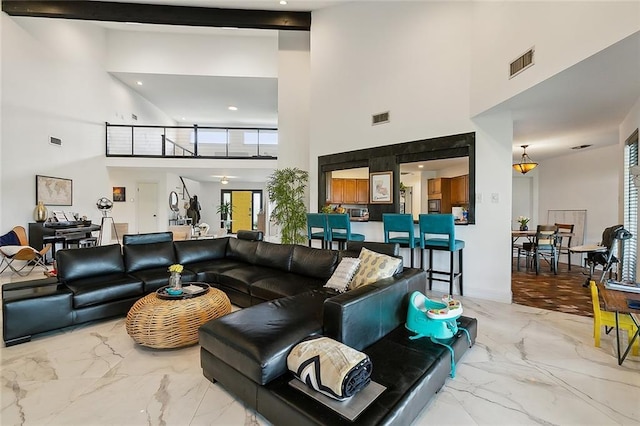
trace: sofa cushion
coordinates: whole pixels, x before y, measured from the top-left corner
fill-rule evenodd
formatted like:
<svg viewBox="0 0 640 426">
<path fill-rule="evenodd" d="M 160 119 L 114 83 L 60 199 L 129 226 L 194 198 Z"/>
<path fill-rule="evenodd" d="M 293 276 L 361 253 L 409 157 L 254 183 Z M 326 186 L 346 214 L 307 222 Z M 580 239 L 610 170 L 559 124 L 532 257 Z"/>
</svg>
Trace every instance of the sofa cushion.
<svg viewBox="0 0 640 426">
<path fill-rule="evenodd" d="M 265 384 L 287 372 L 286 357 L 292 347 L 308 336 L 320 333 L 322 329 L 321 317 L 325 295 L 321 292 L 307 292 L 302 294 L 256 305 L 208 322 L 199 328 L 199 343 L 202 348 L 223 361 L 258 384 Z"/>
<path fill-rule="evenodd" d="M 255 255 L 259 242 L 255 241 L 240 240 L 235 238 L 229 238 L 228 242 L 227 251 L 227 257 L 232 259 L 239 260 L 251 264 L 255 264 L 256 255 Z"/>
<path fill-rule="evenodd" d="M 115 244 L 111 245 L 94 247 L 79 249 L 64 249 L 56 252 L 56 260 L 57 274 L 60 281 L 65 284 L 71 281 L 87 278 L 112 274 L 124 273 L 125 271 L 120 245 Z"/>
<path fill-rule="evenodd" d="M 394 275 L 402 264 L 402 260 L 397 258 L 375 252 L 363 247 L 359 256 L 360 262 L 360 266 L 349 286 L 350 289 L 354 289 L 364 285 L 370 284 L 382 279 L 390 277 Z"/>
<path fill-rule="evenodd" d="M 312 290 L 321 288 L 324 284 L 324 280 L 290 273 L 284 273 L 273 277 L 264 278 L 253 283 L 250 287 L 250 293 L 252 297 L 266 301 L 276 299 L 282 297 L 291 296 Z"/>
<path fill-rule="evenodd" d="M 258 265 L 270 267 L 278 269 L 282 271 L 289 271 L 291 263 L 293 250 L 294 246 L 290 244 L 277 244 L 266 242 L 258 242 L 255 257 L 255 264 Z"/>
<path fill-rule="evenodd" d="M 236 268 L 223 271 L 218 274 L 217 281 L 220 284 L 249 294 L 249 287 L 254 283 L 265 278 L 281 276 L 282 272 L 276 269 L 260 266 L 246 264 Z"/>
<path fill-rule="evenodd" d="M 129 245 L 148 244 L 162 242 L 169 242 L 173 241 L 173 234 L 170 232 L 156 232 L 158 233 L 135 234 L 127 234 L 123 236 L 123 245 Z"/>
<path fill-rule="evenodd" d="M 76 280 L 67 284 L 67 286 L 73 293 L 73 304 L 74 308 L 79 308 L 101 304 L 127 298 L 143 295 L 143 282 L 137 278 L 127 274 L 120 273 L 118 274 L 110 274 L 101 276 L 100 279 L 92 278 L 88 278 Z"/>
<path fill-rule="evenodd" d="M 176 263 L 175 255 L 172 241 L 170 242 L 163 242 L 146 244 L 124 245 L 123 248 L 126 271 L 130 273 L 148 269 L 159 268 L 163 267 L 167 268 L 172 264 Z"/>
<path fill-rule="evenodd" d="M 176 261 L 181 264 L 186 265 L 194 263 L 216 260 L 225 258 L 229 237 L 224 238 L 206 239 L 199 240 L 177 241 L 174 244 L 176 255 Z"/>
<path fill-rule="evenodd" d="M 322 279 L 326 282 L 332 275 L 337 265 L 338 257 L 338 251 L 318 249 L 299 245 L 295 245 L 293 249 L 293 253 L 290 272 L 311 277 Z"/>
</svg>

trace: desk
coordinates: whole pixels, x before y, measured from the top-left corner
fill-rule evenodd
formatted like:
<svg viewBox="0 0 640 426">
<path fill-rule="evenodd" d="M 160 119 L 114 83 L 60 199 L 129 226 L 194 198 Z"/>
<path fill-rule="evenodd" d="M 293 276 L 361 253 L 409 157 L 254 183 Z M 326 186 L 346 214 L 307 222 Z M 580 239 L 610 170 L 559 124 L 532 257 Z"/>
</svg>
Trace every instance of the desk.
<svg viewBox="0 0 640 426">
<path fill-rule="evenodd" d="M 627 304 L 627 299 L 640 300 L 640 293 L 635 293 L 608 289 L 601 283 L 597 283 L 598 289 L 603 298 L 606 310 L 615 312 L 616 326 L 616 337 L 618 364 L 621 365 L 631 349 L 633 342 L 640 337 L 640 309 L 630 309 Z M 618 326 L 619 322 L 619 313 L 628 313 L 635 324 L 637 328 L 635 334 L 629 339 L 628 346 L 622 355 L 620 344 L 620 334 Z"/>
</svg>

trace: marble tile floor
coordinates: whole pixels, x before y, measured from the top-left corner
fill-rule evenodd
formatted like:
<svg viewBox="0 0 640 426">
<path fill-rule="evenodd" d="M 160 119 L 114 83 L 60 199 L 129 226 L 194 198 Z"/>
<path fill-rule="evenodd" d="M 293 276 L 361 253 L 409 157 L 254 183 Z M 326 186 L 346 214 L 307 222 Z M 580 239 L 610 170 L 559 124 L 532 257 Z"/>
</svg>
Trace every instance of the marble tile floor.
<svg viewBox="0 0 640 426">
<path fill-rule="evenodd" d="M 521 306 L 462 297 L 465 314 L 479 319 L 479 335 L 476 344 L 458 366 L 456 379 L 450 379 L 415 421 L 414 425 L 627 425 L 640 424 L 640 357 L 630 357 L 619 367 L 615 357 L 615 337 L 603 335 L 602 348 L 593 347 L 591 318 Z M 2 383 L 0 425 L 268 425 L 268 421 L 237 401 L 222 388 L 204 378 L 199 365 L 199 346 L 170 350 L 151 350 L 134 344 L 125 331 L 123 318 L 70 327 L 63 330 L 44 334 L 25 344 L 0 349 Z M 0 283 L 9 282 L 5 277 L 0 277 Z"/>
</svg>

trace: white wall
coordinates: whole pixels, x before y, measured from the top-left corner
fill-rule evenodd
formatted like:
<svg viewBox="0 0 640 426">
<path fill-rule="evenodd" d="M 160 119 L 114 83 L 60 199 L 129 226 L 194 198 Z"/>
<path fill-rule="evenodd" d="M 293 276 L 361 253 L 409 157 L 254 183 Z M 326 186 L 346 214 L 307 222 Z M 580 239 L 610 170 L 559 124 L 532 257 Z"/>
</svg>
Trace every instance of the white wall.
<svg viewBox="0 0 640 426">
<path fill-rule="evenodd" d="M 548 210 L 587 210 L 585 230 L 584 244 L 596 244 L 600 242 L 603 230 L 607 227 L 620 223 L 619 200 L 620 176 L 623 160 L 623 151 L 619 145 L 593 149 L 541 161 L 537 168 L 538 190 L 538 220 L 532 224 L 540 224 L 547 223 Z"/>
<path fill-rule="evenodd" d="M 245 77 L 278 77 L 277 42 L 277 31 L 265 31 L 263 36 L 237 36 L 238 31 L 229 31 L 229 35 L 167 33 L 132 31 L 109 30 L 107 37 L 108 59 L 107 71 L 187 75 L 232 76 Z"/>
<path fill-rule="evenodd" d="M 469 87 L 471 67 L 470 43 L 473 25 L 470 5 L 466 3 L 407 2 L 394 4 L 367 2 L 366 4 L 352 3 L 314 12 L 311 36 L 311 165 L 312 210 L 317 207 L 317 156 L 432 137 L 475 131 L 477 144 L 476 173 L 477 190 L 488 200 L 491 193 L 499 194 L 499 204 L 483 203 L 476 205 L 478 225 L 456 227 L 457 237 L 466 241 L 465 256 L 465 295 L 507 301 L 511 300 L 509 252 L 510 248 L 511 138 L 511 117 L 491 117 L 476 125 L 469 118 Z M 368 240 L 382 241 L 381 222 L 355 223 L 352 230 L 366 234 Z M 391 123 L 371 127 L 371 114 L 387 110 L 391 112 Z M 433 289 L 444 290 L 446 285 L 438 283 Z"/>
<path fill-rule="evenodd" d="M 640 1 L 572 1 L 568 2 L 510 1 L 495 2 L 473 2 L 473 36 L 471 41 L 473 60 L 473 72 L 471 76 L 471 116 L 484 111 L 598 52 L 640 29 Z M 535 45 L 535 65 L 512 79 L 508 78 L 509 64 Z"/>
<path fill-rule="evenodd" d="M 104 71 L 106 45 L 105 30 L 92 24 L 79 21 L 27 18 L 12 18 L 2 13 L 2 121 L 2 211 L 1 229 L 6 229 L 32 221 L 32 214 L 35 203 L 35 174 L 73 179 L 73 205 L 59 208 L 85 215 L 99 224 L 101 216 L 95 206 L 95 201 L 102 196 L 111 197 L 112 185 L 109 177 L 105 162 L 104 121 L 121 123 L 130 121 L 131 113 L 135 113 L 142 120 L 171 124 L 171 120 L 154 106 L 128 89 Z M 49 135 L 62 139 L 62 148 L 48 144 Z"/>
</svg>

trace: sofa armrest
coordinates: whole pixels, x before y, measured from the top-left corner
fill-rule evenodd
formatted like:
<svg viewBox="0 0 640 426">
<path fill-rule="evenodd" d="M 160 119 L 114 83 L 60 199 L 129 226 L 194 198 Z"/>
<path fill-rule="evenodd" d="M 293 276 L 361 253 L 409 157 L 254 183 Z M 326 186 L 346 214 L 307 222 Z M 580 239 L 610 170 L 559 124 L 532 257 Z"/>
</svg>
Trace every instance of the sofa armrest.
<svg viewBox="0 0 640 426">
<path fill-rule="evenodd" d="M 323 334 L 358 350 L 362 350 L 380 339 L 406 321 L 408 298 L 413 291 L 426 292 L 427 275 L 424 271 L 414 268 L 405 268 L 402 273 L 327 299 L 324 303 L 323 326 Z"/>
</svg>

